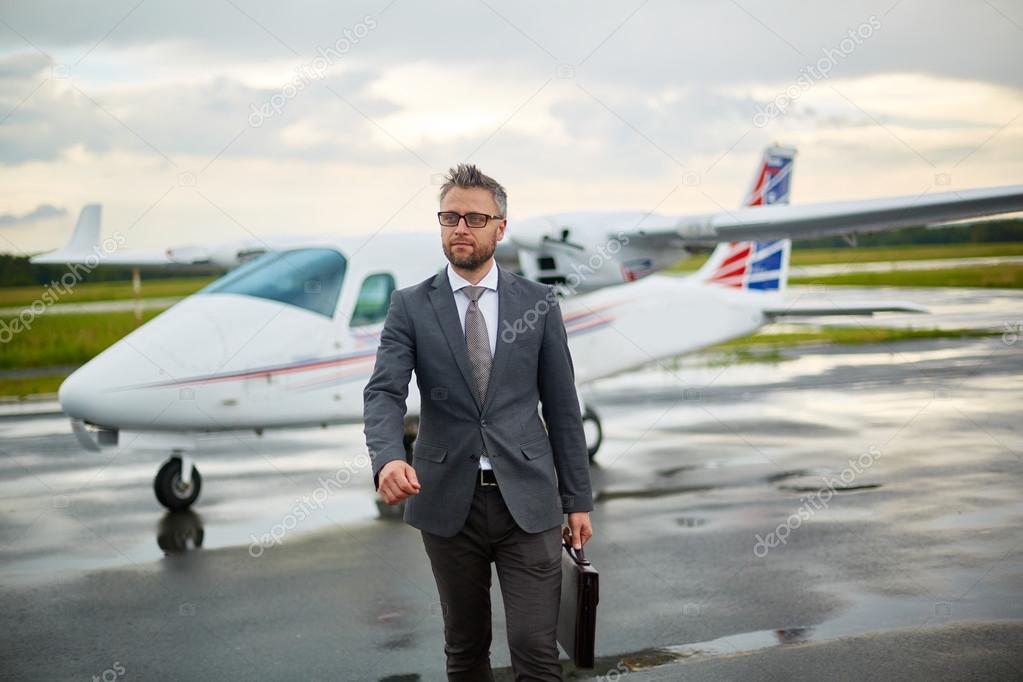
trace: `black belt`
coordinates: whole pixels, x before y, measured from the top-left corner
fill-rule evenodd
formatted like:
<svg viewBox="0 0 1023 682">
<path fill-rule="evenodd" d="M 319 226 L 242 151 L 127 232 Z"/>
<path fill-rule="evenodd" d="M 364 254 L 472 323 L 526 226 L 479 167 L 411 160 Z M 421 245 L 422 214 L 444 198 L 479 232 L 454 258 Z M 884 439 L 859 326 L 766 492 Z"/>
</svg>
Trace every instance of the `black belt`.
<svg viewBox="0 0 1023 682">
<path fill-rule="evenodd" d="M 497 481 L 492 469 L 486 469 L 480 468 L 477 480 L 478 485 L 486 487 L 493 486 L 497 486 Z"/>
</svg>

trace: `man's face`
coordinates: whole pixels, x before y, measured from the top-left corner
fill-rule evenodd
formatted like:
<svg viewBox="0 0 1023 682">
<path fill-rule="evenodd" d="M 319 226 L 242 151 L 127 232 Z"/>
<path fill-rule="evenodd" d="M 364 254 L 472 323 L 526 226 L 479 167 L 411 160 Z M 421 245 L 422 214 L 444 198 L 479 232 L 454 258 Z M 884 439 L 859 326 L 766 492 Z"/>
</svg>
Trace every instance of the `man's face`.
<svg viewBox="0 0 1023 682">
<path fill-rule="evenodd" d="M 443 250 L 450 263 L 457 267 L 474 270 L 491 258 L 496 250 L 496 245 L 503 237 L 507 221 L 503 218 L 499 220 L 491 219 L 483 228 L 468 228 L 462 218 L 456 227 L 441 227 Z M 448 191 L 440 205 L 440 211 L 452 211 L 462 215 L 475 212 L 490 215 L 498 215 L 498 209 L 490 192 L 482 188 L 465 188 L 455 187 Z"/>
</svg>

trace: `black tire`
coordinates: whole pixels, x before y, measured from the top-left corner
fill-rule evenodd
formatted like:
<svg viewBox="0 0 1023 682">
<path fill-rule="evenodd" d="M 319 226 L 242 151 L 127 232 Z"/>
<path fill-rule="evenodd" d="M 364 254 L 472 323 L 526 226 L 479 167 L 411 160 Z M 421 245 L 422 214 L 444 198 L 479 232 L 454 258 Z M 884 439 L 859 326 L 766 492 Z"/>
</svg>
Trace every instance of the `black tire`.
<svg viewBox="0 0 1023 682">
<path fill-rule="evenodd" d="M 182 462 L 180 458 L 174 457 L 163 464 L 154 480 L 154 492 L 159 502 L 168 509 L 174 511 L 189 508 L 198 497 L 201 489 L 201 477 L 197 468 L 193 465 L 190 485 L 186 488 L 182 488 L 180 478 Z"/>
<path fill-rule="evenodd" d="M 602 443 L 602 426 L 600 418 L 594 410 L 587 406 L 582 415 L 582 419 L 584 423 L 584 429 L 587 425 L 586 422 L 592 423 L 596 430 L 596 437 L 592 444 L 588 443 L 587 448 L 589 459 L 592 462 Z"/>
</svg>

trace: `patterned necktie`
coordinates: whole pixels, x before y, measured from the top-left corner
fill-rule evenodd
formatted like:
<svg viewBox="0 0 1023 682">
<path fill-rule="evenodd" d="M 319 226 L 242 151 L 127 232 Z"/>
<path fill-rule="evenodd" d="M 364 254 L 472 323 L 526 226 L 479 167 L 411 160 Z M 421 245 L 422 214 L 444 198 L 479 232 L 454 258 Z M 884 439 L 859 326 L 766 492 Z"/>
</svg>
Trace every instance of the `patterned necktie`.
<svg viewBox="0 0 1023 682">
<path fill-rule="evenodd" d="M 492 357 L 486 323 L 483 315 L 479 307 L 478 300 L 486 288 L 482 286 L 466 286 L 459 289 L 469 300 L 464 323 L 464 330 L 469 358 L 476 384 L 478 397 L 482 406 L 484 401 L 488 384 L 492 361 Z"/>
</svg>

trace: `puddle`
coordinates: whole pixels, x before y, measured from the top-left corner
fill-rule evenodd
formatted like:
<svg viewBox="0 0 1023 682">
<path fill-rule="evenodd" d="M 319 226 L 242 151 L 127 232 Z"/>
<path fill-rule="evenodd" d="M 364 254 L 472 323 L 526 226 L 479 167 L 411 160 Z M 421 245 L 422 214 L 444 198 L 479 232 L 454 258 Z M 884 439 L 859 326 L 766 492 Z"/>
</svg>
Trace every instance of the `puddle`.
<svg viewBox="0 0 1023 682">
<path fill-rule="evenodd" d="M 688 660 L 755 651 L 772 647 L 802 644 L 808 642 L 812 627 L 793 627 L 774 630 L 768 630 L 730 635 L 707 641 L 694 643 L 647 649 L 621 655 L 597 658 L 593 670 L 585 670 L 586 677 L 592 676 L 612 678 L 610 674 L 643 671 L 674 663 L 679 663 Z"/>
<path fill-rule="evenodd" d="M 863 490 L 870 490 L 879 488 L 883 485 L 879 483 L 871 483 L 867 484 L 843 485 L 828 486 L 819 485 L 795 485 L 789 484 L 778 486 L 779 489 L 794 492 L 817 492 L 822 490 L 823 488 L 828 487 L 835 492 L 851 492 Z"/>
<path fill-rule="evenodd" d="M 802 477 L 814 475 L 814 472 L 807 470 L 796 470 L 794 471 L 781 472 L 767 476 L 766 479 L 768 483 L 774 483 L 792 478 Z"/>
<path fill-rule="evenodd" d="M 767 483 L 776 484 L 779 490 L 800 493 L 814 493 L 829 489 L 834 492 L 839 493 L 878 489 L 883 485 L 877 482 L 845 483 L 841 482 L 841 472 L 832 471 L 824 469 L 817 469 L 813 470 L 798 470 L 776 473 L 766 477 Z"/>
<path fill-rule="evenodd" d="M 717 489 L 719 486 L 680 486 L 668 488 L 654 488 L 641 490 L 627 489 L 608 489 L 597 491 L 595 501 L 606 501 L 616 499 L 638 498 L 643 499 L 649 499 L 667 496 L 711 491 Z"/>
<path fill-rule="evenodd" d="M 656 472 L 659 476 L 666 477 L 671 477 L 683 472 L 695 470 L 701 468 L 696 465 L 684 465 L 670 468 L 657 470 Z"/>
<path fill-rule="evenodd" d="M 998 588 L 996 580 L 991 586 L 977 581 L 977 571 L 951 571 L 941 575 L 935 595 L 905 596 L 857 592 L 854 586 L 845 584 L 826 586 L 820 588 L 845 595 L 852 601 L 834 617 L 817 624 L 804 624 L 775 629 L 746 632 L 723 636 L 712 640 L 651 648 L 597 659 L 592 670 L 576 671 L 576 679 L 596 677 L 611 679 L 610 674 L 644 671 L 671 664 L 716 657 L 750 653 L 771 648 L 828 642 L 840 638 L 882 632 L 952 624 L 963 621 L 1018 620 L 1023 614 L 1023 604 Z M 1000 575 L 1011 574 L 1014 567 L 1002 565 L 995 572 Z"/>
</svg>

